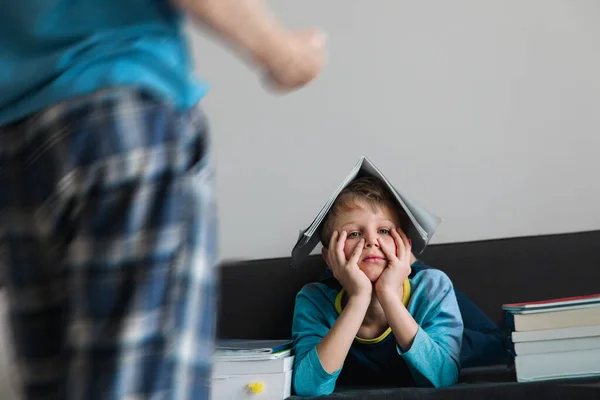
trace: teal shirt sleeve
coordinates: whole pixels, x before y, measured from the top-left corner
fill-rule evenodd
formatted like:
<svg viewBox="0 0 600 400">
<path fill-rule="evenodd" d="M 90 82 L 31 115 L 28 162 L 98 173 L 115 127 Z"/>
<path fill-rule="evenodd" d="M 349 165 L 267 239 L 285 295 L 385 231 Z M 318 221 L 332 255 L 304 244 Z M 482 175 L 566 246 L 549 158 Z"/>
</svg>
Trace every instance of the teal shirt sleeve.
<svg viewBox="0 0 600 400">
<path fill-rule="evenodd" d="M 293 387 L 296 394 L 302 396 L 318 396 L 332 393 L 341 369 L 331 374 L 324 370 L 317 354 L 316 346 L 328 332 L 333 323 L 324 311 L 328 307 L 335 307 L 329 300 L 325 292 L 327 289 L 323 284 L 312 284 L 305 286 L 296 297 L 292 328 L 292 335 L 295 354 L 293 377 Z"/>
<path fill-rule="evenodd" d="M 411 296 L 408 306 L 409 311 L 419 325 L 419 328 L 410 349 L 404 354 L 397 345 L 398 351 L 405 361 L 412 374 L 417 386 L 428 386 L 439 387 L 448 386 L 456 383 L 459 375 L 461 343 L 463 332 L 463 324 L 452 283 L 448 277 L 442 271 L 430 269 L 419 272 L 411 284 L 415 289 Z"/>
</svg>

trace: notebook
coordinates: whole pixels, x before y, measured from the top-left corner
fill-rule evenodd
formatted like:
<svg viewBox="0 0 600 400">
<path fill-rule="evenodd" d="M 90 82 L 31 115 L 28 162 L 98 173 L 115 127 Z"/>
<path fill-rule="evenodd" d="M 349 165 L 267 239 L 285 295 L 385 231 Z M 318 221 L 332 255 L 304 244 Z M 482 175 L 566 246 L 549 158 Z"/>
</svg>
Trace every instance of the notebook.
<svg viewBox="0 0 600 400">
<path fill-rule="evenodd" d="M 297 266 L 301 265 L 320 241 L 318 231 L 325 217 L 341 191 L 356 178 L 367 176 L 375 177 L 381 180 L 390 191 L 395 200 L 399 212 L 405 214 L 408 218 L 409 225 L 405 232 L 412 242 L 412 249 L 415 254 L 421 254 L 429 243 L 437 228 L 442 221 L 441 218 L 424 209 L 408 199 L 407 197 L 394 187 L 373 162 L 363 155 L 333 193 L 308 227 L 300 231 L 298 239 L 292 251 L 292 265 Z"/>
</svg>

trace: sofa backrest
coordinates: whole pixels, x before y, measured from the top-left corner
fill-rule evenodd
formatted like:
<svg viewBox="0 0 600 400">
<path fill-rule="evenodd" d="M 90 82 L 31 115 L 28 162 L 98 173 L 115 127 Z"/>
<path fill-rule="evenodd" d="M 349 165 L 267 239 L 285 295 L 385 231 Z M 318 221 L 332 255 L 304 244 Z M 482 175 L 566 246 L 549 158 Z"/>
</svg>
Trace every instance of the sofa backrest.
<svg viewBox="0 0 600 400">
<path fill-rule="evenodd" d="M 447 273 L 457 289 L 462 291 L 496 322 L 503 322 L 504 316 L 501 306 L 505 303 L 537 300 L 600 293 L 600 231 L 434 245 L 430 245 L 419 258 L 431 266 Z M 305 284 L 318 280 L 323 274 L 326 267 L 320 255 L 310 256 L 304 264 L 296 268 L 290 267 L 290 258 L 279 258 L 259 260 L 226 262 L 219 268 L 220 288 L 219 302 L 218 337 L 227 338 L 269 339 L 289 338 L 290 334 L 295 295 Z"/>
</svg>

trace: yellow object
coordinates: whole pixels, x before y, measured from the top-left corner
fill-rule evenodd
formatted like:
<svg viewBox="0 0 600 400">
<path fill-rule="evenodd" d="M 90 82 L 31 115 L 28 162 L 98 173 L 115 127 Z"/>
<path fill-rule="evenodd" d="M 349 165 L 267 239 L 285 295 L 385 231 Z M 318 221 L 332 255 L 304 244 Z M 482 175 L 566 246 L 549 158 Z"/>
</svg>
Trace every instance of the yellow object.
<svg viewBox="0 0 600 400">
<path fill-rule="evenodd" d="M 365 344 L 373 344 L 381 342 L 384 339 L 392 332 L 391 327 L 388 327 L 379 337 L 371 339 L 366 339 L 356 336 L 355 339 L 357 342 Z M 403 297 L 402 301 L 405 307 L 407 306 L 410 299 L 411 287 L 409 279 L 405 278 L 403 285 Z M 335 299 L 335 307 L 338 314 L 341 314 L 342 310 L 342 302 L 345 291 L 343 287 L 338 294 Z"/>
<path fill-rule="evenodd" d="M 252 393 L 260 393 L 263 391 L 264 387 L 264 383 L 260 382 L 254 382 L 248 384 L 248 388 L 250 389 Z"/>
</svg>

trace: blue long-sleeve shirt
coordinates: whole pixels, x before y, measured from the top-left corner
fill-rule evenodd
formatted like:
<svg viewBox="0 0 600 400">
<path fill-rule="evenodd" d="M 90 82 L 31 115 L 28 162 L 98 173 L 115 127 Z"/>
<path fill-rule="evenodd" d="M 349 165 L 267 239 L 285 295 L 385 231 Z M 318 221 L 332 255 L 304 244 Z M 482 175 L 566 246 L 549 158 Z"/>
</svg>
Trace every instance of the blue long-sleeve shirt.
<svg viewBox="0 0 600 400">
<path fill-rule="evenodd" d="M 356 337 L 341 369 L 331 374 L 324 370 L 317 354 L 316 347 L 334 324 L 341 311 L 342 289 L 334 279 L 306 285 L 297 295 L 293 320 L 292 332 L 295 354 L 293 387 L 296 394 L 315 396 L 332 393 L 337 383 L 345 385 L 374 385 L 440 387 L 455 384 L 459 375 L 461 343 L 463 324 L 451 281 L 441 270 L 427 269 L 418 272 L 408 280 L 409 295 L 404 299 L 406 307 L 419 326 L 411 348 L 406 353 L 400 349 L 390 328 L 378 338 L 365 340 Z"/>
</svg>

